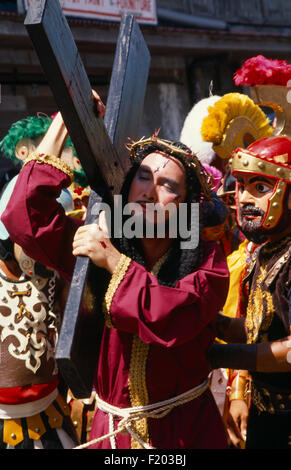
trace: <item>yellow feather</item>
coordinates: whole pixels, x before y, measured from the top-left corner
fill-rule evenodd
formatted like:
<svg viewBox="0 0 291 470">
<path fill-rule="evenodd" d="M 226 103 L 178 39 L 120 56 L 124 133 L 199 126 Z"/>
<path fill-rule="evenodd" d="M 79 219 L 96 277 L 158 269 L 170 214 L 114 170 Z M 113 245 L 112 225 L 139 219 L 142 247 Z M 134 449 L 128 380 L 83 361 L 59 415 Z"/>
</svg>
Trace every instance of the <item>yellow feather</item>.
<svg viewBox="0 0 291 470">
<path fill-rule="evenodd" d="M 266 137 L 273 134 L 273 130 L 269 120 L 259 106 L 257 105 L 246 95 L 238 93 L 230 93 L 225 95 L 212 106 L 208 108 L 209 115 L 203 119 L 201 130 L 201 134 L 204 141 L 211 142 L 216 145 L 219 145 L 223 139 L 228 126 L 234 117 L 245 116 L 251 120 L 254 125 L 259 131 L 262 137 Z"/>
</svg>

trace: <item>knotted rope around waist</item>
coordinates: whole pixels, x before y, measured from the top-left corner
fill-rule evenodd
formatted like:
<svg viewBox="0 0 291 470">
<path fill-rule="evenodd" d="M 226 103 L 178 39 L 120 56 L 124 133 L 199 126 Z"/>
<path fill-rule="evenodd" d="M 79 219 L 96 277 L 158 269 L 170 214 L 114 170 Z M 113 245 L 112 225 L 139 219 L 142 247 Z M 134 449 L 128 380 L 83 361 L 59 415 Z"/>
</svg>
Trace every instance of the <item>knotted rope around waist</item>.
<svg viewBox="0 0 291 470">
<path fill-rule="evenodd" d="M 199 385 L 175 397 L 166 400 L 143 406 L 122 408 L 109 404 L 103 400 L 97 395 L 96 399 L 98 408 L 109 415 L 109 433 L 77 447 L 74 449 L 79 449 L 84 448 L 102 441 L 105 439 L 110 438 L 111 446 L 114 450 L 116 448 L 115 441 L 115 436 L 124 430 L 127 430 L 145 449 L 149 449 L 153 448 L 139 438 L 131 428 L 131 424 L 135 421 L 145 418 L 152 418 L 159 419 L 164 417 L 175 407 L 180 406 L 189 402 L 203 394 L 209 387 L 210 378 L 209 377 Z M 116 417 L 121 418 L 115 431 L 113 427 L 113 418 Z"/>
</svg>

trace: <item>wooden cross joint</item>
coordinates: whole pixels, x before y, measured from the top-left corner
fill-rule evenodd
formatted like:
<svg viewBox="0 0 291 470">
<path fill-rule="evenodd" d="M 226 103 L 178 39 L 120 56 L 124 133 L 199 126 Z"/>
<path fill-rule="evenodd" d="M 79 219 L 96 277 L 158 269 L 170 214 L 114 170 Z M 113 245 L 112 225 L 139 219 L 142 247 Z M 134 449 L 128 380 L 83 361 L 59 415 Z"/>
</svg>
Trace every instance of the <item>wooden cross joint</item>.
<svg viewBox="0 0 291 470">
<path fill-rule="evenodd" d="M 30 0 L 30 6 L 24 23 L 31 39 L 54 96 L 91 187 L 91 191 L 85 223 L 97 223 L 103 199 L 112 202 L 112 196 L 120 191 L 121 185 L 128 166 L 128 155 L 125 147 L 128 137 L 137 140 L 142 113 L 150 62 L 150 55 L 136 20 L 132 15 L 125 15 L 121 21 L 104 120 L 96 117 L 92 104 L 92 89 L 67 22 L 62 12 L 59 0 Z M 62 374 L 76 398 L 87 398 L 91 395 L 93 380 L 97 364 L 102 331 L 104 326 L 102 310 L 102 299 L 97 299 L 95 307 L 91 314 L 82 315 L 82 298 L 90 273 L 90 263 L 87 257 L 78 257 L 76 263 L 70 290 L 64 315 L 56 353 L 56 359 Z M 96 331 L 95 336 L 88 341 L 88 336 Z"/>
</svg>

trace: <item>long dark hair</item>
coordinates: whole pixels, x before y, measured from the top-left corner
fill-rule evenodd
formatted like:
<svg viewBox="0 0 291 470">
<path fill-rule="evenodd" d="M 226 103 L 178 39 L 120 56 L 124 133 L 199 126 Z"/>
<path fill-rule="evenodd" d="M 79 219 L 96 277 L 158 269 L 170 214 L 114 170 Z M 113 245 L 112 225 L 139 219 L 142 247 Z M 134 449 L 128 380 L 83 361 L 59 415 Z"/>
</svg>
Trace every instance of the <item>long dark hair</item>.
<svg viewBox="0 0 291 470">
<path fill-rule="evenodd" d="M 187 204 L 187 230 L 191 230 L 191 203 L 199 203 L 201 198 L 201 193 L 202 189 L 201 180 L 204 171 L 199 162 L 195 159 L 196 165 L 190 164 L 192 162 L 188 156 L 192 155 L 190 149 L 180 142 L 170 142 L 170 150 L 162 144 L 168 142 L 161 139 L 152 139 L 148 143 L 135 147 L 134 152 L 134 158 L 132 158 L 132 165 L 126 177 L 123 185 L 121 191 L 123 205 L 127 204 L 130 189 L 132 182 L 141 163 L 145 157 L 151 153 L 159 151 L 167 154 L 179 160 L 183 165 L 186 175 L 186 186 L 187 192 L 185 201 Z M 199 227 L 199 242 L 197 247 L 185 249 L 181 247 L 182 240 L 179 234 L 174 240 L 168 256 L 162 265 L 157 275 L 158 280 L 161 285 L 174 286 L 178 280 L 189 274 L 198 267 L 201 262 L 202 254 L 202 245 L 200 241 L 200 237 L 202 226 L 202 214 L 200 213 L 197 223 Z M 113 239 L 112 241 L 119 251 L 125 254 L 145 267 L 145 261 L 140 241 L 138 238 L 129 239 L 122 235 L 122 237 Z M 203 188 L 207 187 L 206 183 Z M 205 171 L 205 178 L 207 177 Z M 114 223 L 112 218 L 112 225 Z"/>
</svg>

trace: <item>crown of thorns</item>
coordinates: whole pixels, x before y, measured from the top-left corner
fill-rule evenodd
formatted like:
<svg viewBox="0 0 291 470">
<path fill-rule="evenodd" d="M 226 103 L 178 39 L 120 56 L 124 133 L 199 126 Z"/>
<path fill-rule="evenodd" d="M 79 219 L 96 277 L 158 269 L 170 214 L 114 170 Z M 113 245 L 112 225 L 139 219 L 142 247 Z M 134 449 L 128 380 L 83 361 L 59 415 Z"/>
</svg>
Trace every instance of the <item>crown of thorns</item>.
<svg viewBox="0 0 291 470">
<path fill-rule="evenodd" d="M 156 133 L 148 138 L 143 137 L 139 140 L 135 142 L 130 139 L 130 142 L 126 146 L 130 153 L 130 160 L 133 161 L 139 156 L 139 151 L 148 146 L 154 146 L 158 150 L 170 156 L 179 158 L 179 157 L 183 159 L 186 166 L 193 169 L 201 186 L 201 190 L 205 199 L 209 200 L 213 199 L 211 193 L 213 185 L 213 179 L 212 177 L 203 166 L 195 154 L 189 149 L 180 148 L 171 141 L 159 138 Z"/>
</svg>

